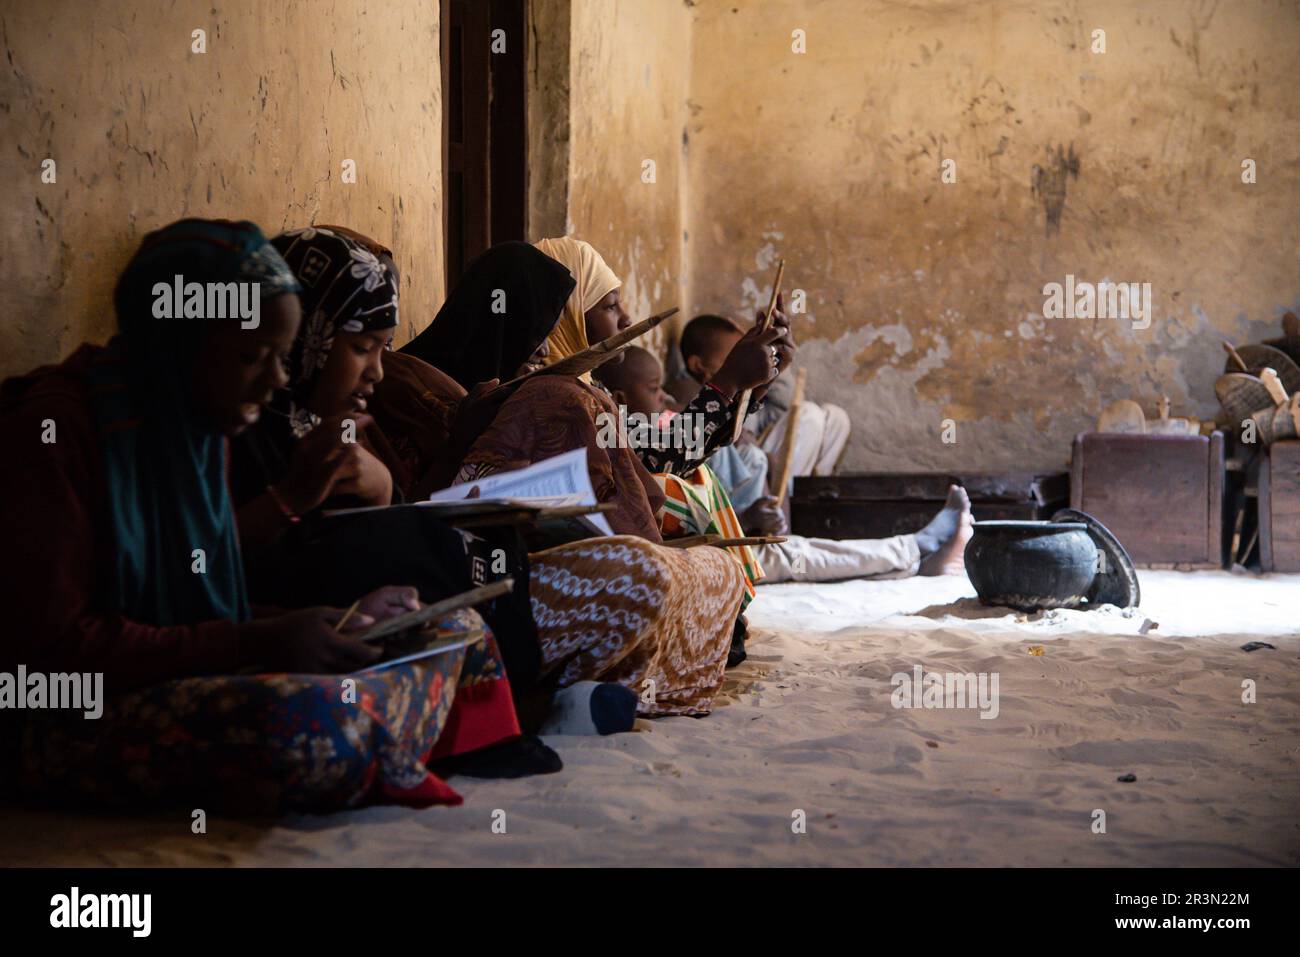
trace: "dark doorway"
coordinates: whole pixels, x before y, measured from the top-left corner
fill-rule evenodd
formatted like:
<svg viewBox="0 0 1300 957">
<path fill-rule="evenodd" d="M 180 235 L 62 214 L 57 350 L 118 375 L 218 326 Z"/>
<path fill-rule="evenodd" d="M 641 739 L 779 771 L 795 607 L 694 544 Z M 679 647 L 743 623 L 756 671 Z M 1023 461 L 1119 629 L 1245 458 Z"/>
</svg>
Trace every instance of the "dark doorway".
<svg viewBox="0 0 1300 957">
<path fill-rule="evenodd" d="M 525 49 L 526 0 L 441 0 L 444 157 L 444 204 L 447 289 L 458 281 L 467 263 L 494 243 L 525 239 L 526 193 L 526 159 Z"/>
</svg>

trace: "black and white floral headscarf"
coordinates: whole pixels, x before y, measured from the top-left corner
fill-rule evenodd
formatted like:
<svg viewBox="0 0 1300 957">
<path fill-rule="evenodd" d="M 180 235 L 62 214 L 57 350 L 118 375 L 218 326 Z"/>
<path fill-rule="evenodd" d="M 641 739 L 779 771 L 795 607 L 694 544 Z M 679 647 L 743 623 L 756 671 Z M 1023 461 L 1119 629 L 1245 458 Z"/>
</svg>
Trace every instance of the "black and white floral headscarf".
<svg viewBox="0 0 1300 957">
<path fill-rule="evenodd" d="M 272 241 L 300 283 L 303 320 L 289 358 L 288 414 L 295 437 L 300 438 L 320 421 L 303 405 L 326 362 L 336 333 L 378 332 L 398 324 L 398 279 L 391 255 L 385 248 L 348 230 L 331 227 L 310 227 L 281 234 Z"/>
</svg>

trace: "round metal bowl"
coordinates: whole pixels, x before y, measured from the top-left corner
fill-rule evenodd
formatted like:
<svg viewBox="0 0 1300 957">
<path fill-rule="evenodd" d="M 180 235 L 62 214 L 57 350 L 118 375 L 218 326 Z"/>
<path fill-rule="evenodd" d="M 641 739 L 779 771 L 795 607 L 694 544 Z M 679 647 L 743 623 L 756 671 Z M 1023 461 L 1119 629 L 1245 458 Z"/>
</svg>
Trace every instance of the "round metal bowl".
<svg viewBox="0 0 1300 957">
<path fill-rule="evenodd" d="M 1089 592 L 1097 573 L 1098 553 L 1085 523 L 1078 522 L 1017 521 L 983 521 L 974 523 L 974 533 L 964 552 L 967 574 L 983 603 L 1029 611 L 1044 609 L 1077 607 Z"/>
</svg>

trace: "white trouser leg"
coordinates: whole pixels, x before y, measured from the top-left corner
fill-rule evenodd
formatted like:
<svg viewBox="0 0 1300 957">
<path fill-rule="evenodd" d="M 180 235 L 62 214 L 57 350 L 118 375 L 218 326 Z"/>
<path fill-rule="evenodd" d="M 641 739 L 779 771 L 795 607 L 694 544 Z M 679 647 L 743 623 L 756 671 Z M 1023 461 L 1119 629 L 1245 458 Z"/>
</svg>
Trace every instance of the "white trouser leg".
<svg viewBox="0 0 1300 957">
<path fill-rule="evenodd" d="M 796 439 L 791 465 L 791 478 L 810 475 L 822 449 L 826 418 L 824 411 L 817 404 L 805 401 L 801 406 L 796 429 Z M 784 452 L 785 441 L 789 420 L 788 414 L 774 426 L 771 432 L 762 443 L 761 448 L 779 461 Z M 775 481 L 776 477 L 769 472 L 769 481 Z M 772 495 L 778 491 L 773 487 Z"/>
<path fill-rule="evenodd" d="M 850 435 L 851 427 L 849 416 L 843 408 L 832 404 L 822 404 L 822 408 L 825 418 L 821 447 L 814 464 L 812 474 L 817 475 L 831 475 L 844 450 Z"/>
<path fill-rule="evenodd" d="M 758 546 L 757 556 L 765 572 L 763 583 L 791 581 L 825 582 L 866 577 L 904 577 L 916 574 L 920 561 L 920 554 L 914 535 L 908 534 L 884 539 L 861 539 L 839 540 L 790 536 L 784 544 Z"/>
</svg>

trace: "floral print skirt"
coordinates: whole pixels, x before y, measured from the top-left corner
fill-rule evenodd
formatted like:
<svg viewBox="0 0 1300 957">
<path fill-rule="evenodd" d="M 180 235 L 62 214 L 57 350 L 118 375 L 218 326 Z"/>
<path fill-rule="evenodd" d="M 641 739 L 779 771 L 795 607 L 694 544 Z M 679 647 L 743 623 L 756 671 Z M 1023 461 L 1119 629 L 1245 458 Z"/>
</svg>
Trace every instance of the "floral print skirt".
<svg viewBox="0 0 1300 957">
<path fill-rule="evenodd" d="M 739 564 L 721 549 L 706 546 L 689 549 L 672 549 L 631 535 L 588 539 L 530 555 L 530 596 L 545 668 L 559 673 L 559 685 L 566 686 L 582 680 L 618 681 L 640 695 L 639 714 L 653 716 L 707 713 L 723 680 L 728 650 L 744 593 L 744 578 Z"/>
<path fill-rule="evenodd" d="M 483 628 L 486 637 L 470 647 L 378 671 L 348 675 L 271 674 L 185 678 L 108 698 L 101 718 L 87 721 L 80 712 L 31 712 L 24 721 L 21 742 L 21 789 L 27 800 L 64 804 L 88 804 L 126 809 L 176 805 L 234 814 L 269 815 L 292 811 L 326 811 L 369 804 L 398 804 L 416 807 L 462 803 L 459 795 L 426 767 L 426 762 L 510 740 L 521 733 L 496 642 L 477 614 L 469 609 L 438 621 L 439 630 L 461 631 Z"/>
</svg>

